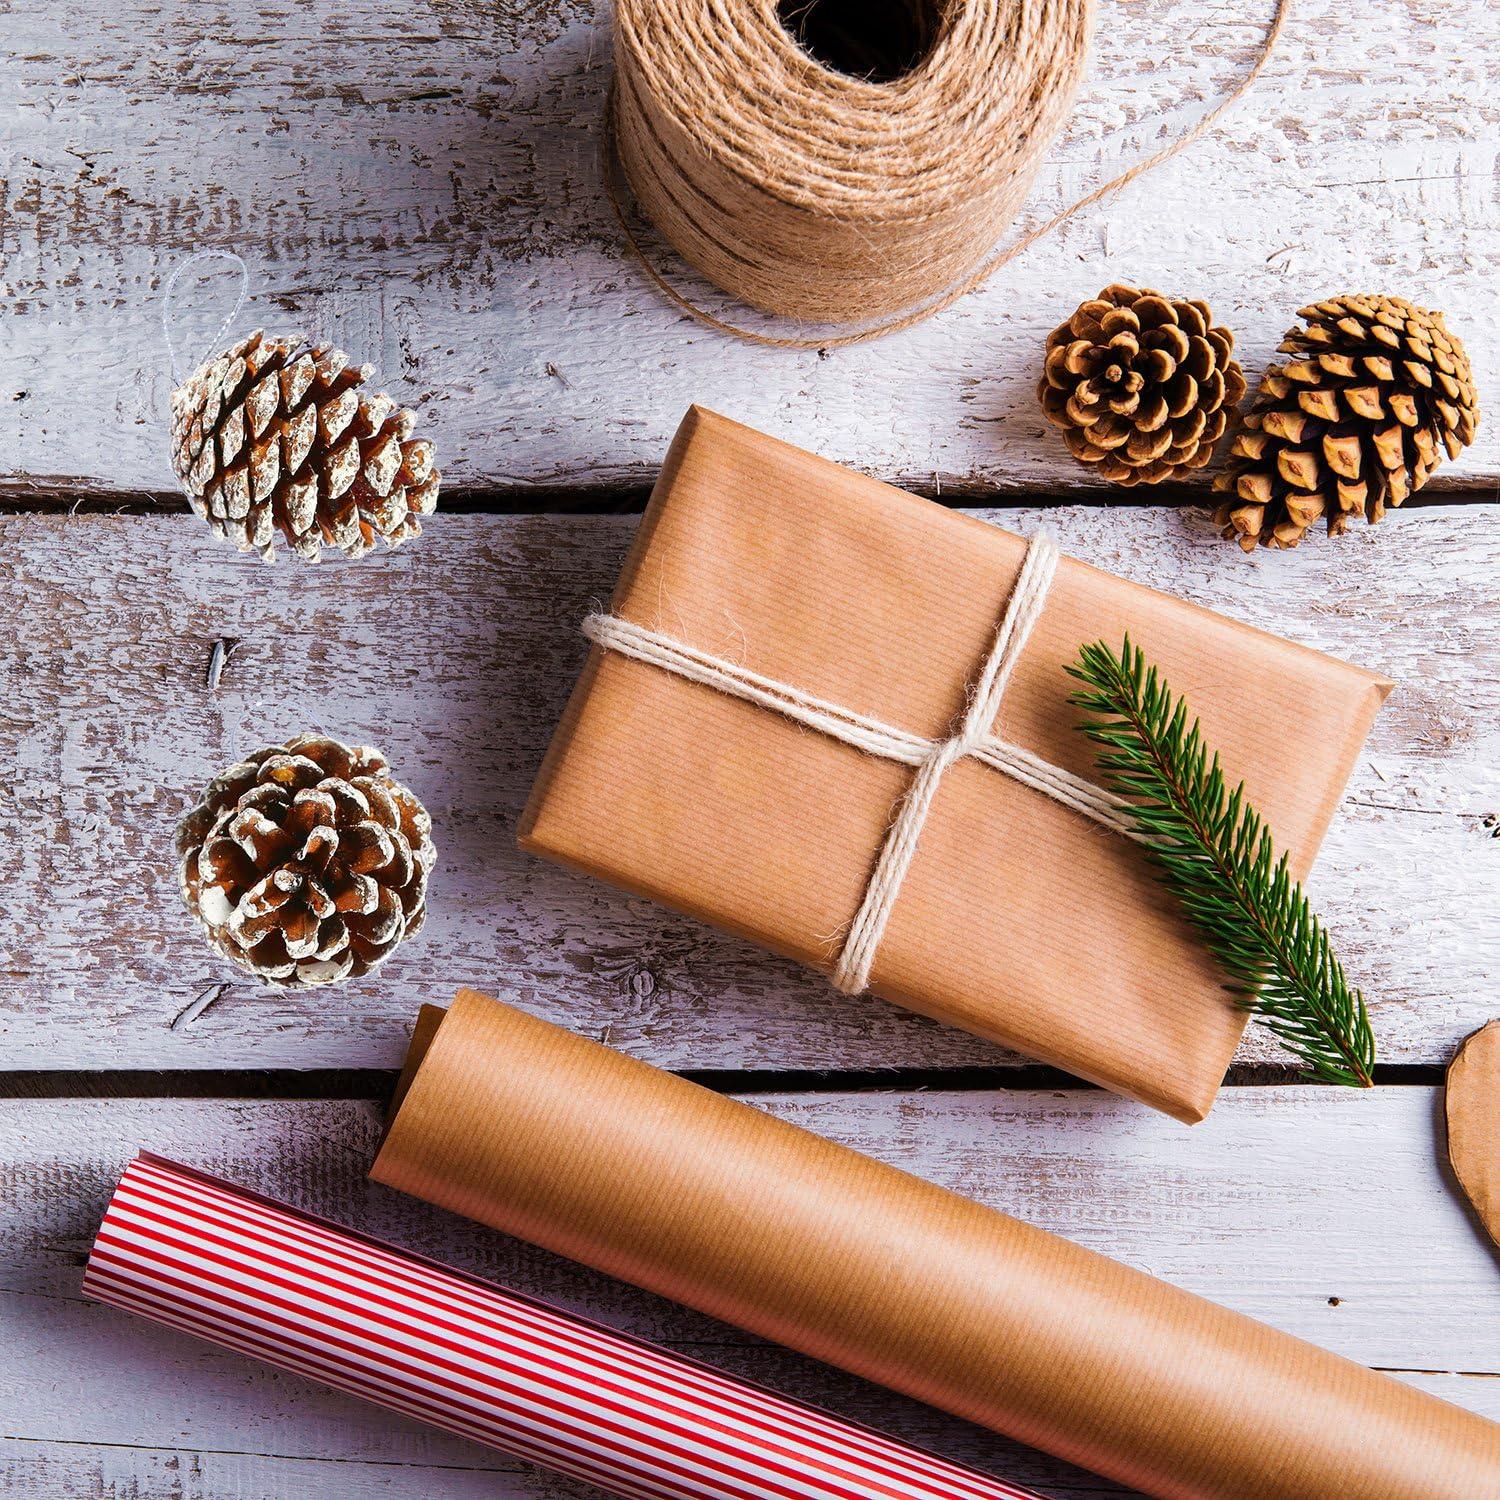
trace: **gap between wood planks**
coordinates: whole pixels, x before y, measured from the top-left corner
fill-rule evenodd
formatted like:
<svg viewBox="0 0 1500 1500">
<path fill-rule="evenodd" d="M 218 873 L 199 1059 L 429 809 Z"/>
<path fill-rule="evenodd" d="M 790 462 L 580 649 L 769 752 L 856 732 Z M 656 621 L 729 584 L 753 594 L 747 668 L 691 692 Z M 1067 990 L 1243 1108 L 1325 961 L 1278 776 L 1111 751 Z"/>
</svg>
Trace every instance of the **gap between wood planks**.
<svg viewBox="0 0 1500 1500">
<path fill-rule="evenodd" d="M 274 1100 L 387 1100 L 395 1084 L 396 1071 L 366 1068 L 282 1069 L 73 1070 L 17 1070 L 0 1073 L 0 1099 L 145 1098 L 244 1098 Z M 1097 1091 L 1094 1086 L 1043 1064 L 1019 1066 L 844 1070 L 804 1069 L 791 1070 L 677 1069 L 679 1075 L 719 1093 L 740 1095 L 868 1092 Z M 1282 1087 L 1299 1082 L 1295 1065 L 1235 1064 L 1225 1077 L 1226 1088 Z M 1441 1087 L 1445 1070 L 1439 1064 L 1376 1064 L 1375 1087 Z M 1308 1082 L 1309 1089 L 1329 1086 Z"/>
<path fill-rule="evenodd" d="M 911 493 L 949 505 L 1042 508 L 1067 505 L 1104 509 L 1210 507 L 1218 502 L 1206 485 L 1162 484 L 1148 493 L 1114 485 L 1082 490 L 1001 490 L 981 480 L 934 475 L 930 479 L 894 477 L 887 480 Z M 531 485 L 502 489 L 456 485 L 442 490 L 438 514 L 517 515 L 541 514 L 600 515 L 634 514 L 643 510 L 651 492 L 650 482 L 601 486 Z M 144 515 L 190 513 L 190 506 L 178 492 L 111 491 L 81 478 L 40 476 L 0 481 L 0 515 Z M 1450 489 L 1439 479 L 1405 503 L 1406 510 L 1435 506 L 1492 503 L 1500 499 L 1500 485 L 1476 485 L 1459 479 Z"/>
</svg>

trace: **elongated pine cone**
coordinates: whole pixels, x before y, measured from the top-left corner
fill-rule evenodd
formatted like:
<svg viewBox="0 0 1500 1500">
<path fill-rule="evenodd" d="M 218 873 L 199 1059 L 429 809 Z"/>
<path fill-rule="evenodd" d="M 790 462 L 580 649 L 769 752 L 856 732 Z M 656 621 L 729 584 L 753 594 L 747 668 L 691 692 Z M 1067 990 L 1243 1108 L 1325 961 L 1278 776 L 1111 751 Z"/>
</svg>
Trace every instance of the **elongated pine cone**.
<svg viewBox="0 0 1500 1500">
<path fill-rule="evenodd" d="M 1278 351 L 1293 357 L 1268 369 L 1214 488 L 1234 496 L 1215 511 L 1224 538 L 1236 538 L 1247 553 L 1256 546 L 1295 547 L 1319 517 L 1326 517 L 1329 535 L 1340 535 L 1360 513 L 1372 524 L 1423 486 L 1446 454 L 1455 458 L 1478 430 L 1478 403 L 1470 364 L 1460 340 L 1447 330 L 1442 315 L 1390 296 L 1351 294 L 1300 308 L 1304 325 L 1289 330 Z"/>
<path fill-rule="evenodd" d="M 365 389 L 374 367 L 351 365 L 342 350 L 308 344 L 300 333 L 271 339 L 258 330 L 203 364 L 173 393 L 172 462 L 194 509 L 242 551 L 256 551 L 272 562 L 276 532 L 301 556 L 316 561 L 325 542 L 352 557 L 362 556 L 382 537 L 391 548 L 421 533 L 419 517 L 434 511 L 440 480 L 430 442 L 412 438 L 416 417 L 386 394 Z"/>
<path fill-rule="evenodd" d="M 1184 477 L 1207 463 L 1247 387 L 1233 356 L 1233 333 L 1214 324 L 1206 302 L 1170 299 L 1150 289 L 1111 284 L 1047 337 L 1045 371 L 1037 390 L 1045 414 L 1061 431 L 1072 455 L 1105 478 L 1128 486 Z"/>
<path fill-rule="evenodd" d="M 363 975 L 384 961 L 403 938 L 418 932 L 424 918 L 426 887 L 435 859 L 430 818 L 416 797 L 392 777 L 383 755 L 369 747 L 349 747 L 325 736 L 301 735 L 280 746 L 261 748 L 217 777 L 177 830 L 179 873 L 184 900 L 203 925 L 212 944 L 232 962 L 271 985 L 316 987 Z"/>
</svg>

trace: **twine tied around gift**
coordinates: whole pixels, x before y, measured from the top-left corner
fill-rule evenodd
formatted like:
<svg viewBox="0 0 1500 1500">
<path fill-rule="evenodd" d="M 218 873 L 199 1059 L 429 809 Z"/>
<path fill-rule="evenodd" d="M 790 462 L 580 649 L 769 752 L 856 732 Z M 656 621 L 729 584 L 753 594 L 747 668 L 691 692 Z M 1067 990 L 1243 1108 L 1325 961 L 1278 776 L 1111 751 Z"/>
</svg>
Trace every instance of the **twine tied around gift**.
<svg viewBox="0 0 1500 1500">
<path fill-rule="evenodd" d="M 1277 48 L 1293 0 L 1278 0 L 1253 65 L 1229 92 L 1182 132 L 1004 247 L 996 243 L 1020 209 L 1035 173 L 1063 124 L 1084 71 L 1094 0 L 855 0 L 617 0 L 614 79 L 608 92 L 601 140 L 604 184 L 626 244 L 656 286 L 674 305 L 708 327 L 771 348 L 829 350 L 904 330 L 946 309 L 1059 225 L 1177 155 L 1208 132 L 1253 86 Z M 864 324 L 852 332 L 804 335 L 763 332 L 712 313 L 674 285 L 642 242 L 627 210 L 616 170 L 662 238 L 712 283 L 754 307 L 811 323 Z"/>
<path fill-rule="evenodd" d="M 992 644 L 954 733 L 942 740 L 929 739 L 828 701 L 613 614 L 590 614 L 582 624 L 584 636 L 600 647 L 775 712 L 873 756 L 914 767 L 917 773 L 893 816 L 861 902 L 830 977 L 841 991 L 855 995 L 868 987 L 873 963 L 943 776 L 962 759 L 972 758 L 1121 835 L 1139 839 L 1124 799 L 992 732 L 1004 693 L 1045 604 L 1061 553 L 1045 531 L 1031 540 Z"/>
</svg>

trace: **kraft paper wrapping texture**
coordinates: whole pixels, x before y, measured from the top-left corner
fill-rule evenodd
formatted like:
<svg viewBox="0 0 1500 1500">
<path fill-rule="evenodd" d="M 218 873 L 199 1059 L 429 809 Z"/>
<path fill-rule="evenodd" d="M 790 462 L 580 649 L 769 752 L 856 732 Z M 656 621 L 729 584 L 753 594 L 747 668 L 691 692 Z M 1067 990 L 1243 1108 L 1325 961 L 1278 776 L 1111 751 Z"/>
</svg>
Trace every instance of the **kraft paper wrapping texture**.
<svg viewBox="0 0 1500 1500">
<path fill-rule="evenodd" d="M 592 1483 L 631 1500 L 1040 1500 L 1035 1495 L 732 1377 L 160 1158 L 141 1155 L 129 1165 L 107 1208 L 84 1278 L 85 1293 L 117 1306 Z"/>
<path fill-rule="evenodd" d="M 1166 1500 L 1469 1500 L 1500 1494 L 1500 1426 L 1035 1228 L 470 991 L 443 1016 L 426 1013 L 373 1174 L 374 1178 L 1007 1434 Z"/>
<path fill-rule="evenodd" d="M 695 407 L 681 425 L 613 598 L 614 613 L 841 706 L 936 740 L 947 735 L 987 654 L 1025 551 L 1021 537 L 902 492 Z M 1206 1115 L 1244 1025 L 1215 968 L 1132 843 L 984 765 L 964 760 L 944 777 L 876 959 L 870 988 L 887 999 L 979 1034 L 1190 1121 Z M 808 730 L 770 711 L 596 647 L 568 706 L 519 827 L 522 846 L 828 971 L 859 903 L 892 815 L 915 773 Z M 1233 779 L 1243 778 L 1299 878 L 1306 876 L 1377 709 L 1391 686 L 1384 678 L 1066 559 L 1000 709 L 995 732 L 1078 774 L 1098 779 L 1064 670 L 1084 642 L 1132 637 L 1190 703 Z"/>
</svg>

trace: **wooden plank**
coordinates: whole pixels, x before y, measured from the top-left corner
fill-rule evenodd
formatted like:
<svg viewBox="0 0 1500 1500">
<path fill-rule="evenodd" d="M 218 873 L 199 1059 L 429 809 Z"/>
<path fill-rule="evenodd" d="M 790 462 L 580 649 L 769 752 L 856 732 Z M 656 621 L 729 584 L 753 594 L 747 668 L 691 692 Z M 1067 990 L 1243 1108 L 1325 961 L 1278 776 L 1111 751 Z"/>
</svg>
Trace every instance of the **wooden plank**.
<svg viewBox="0 0 1500 1500">
<path fill-rule="evenodd" d="M 605 0 L 451 0 L 349 9 L 334 0 L 261 0 L 252 25 L 230 0 L 16 0 L 6 8 L 9 67 L 0 78 L 0 299 L 6 311 L 7 374 L 0 388 L 0 466 L 18 487 L 171 490 L 162 422 L 169 382 L 158 326 L 160 289 L 173 264 L 196 247 L 234 248 L 248 260 L 254 294 L 240 325 L 309 326 L 377 364 L 425 417 L 450 481 L 498 486 L 636 484 L 656 466 L 683 406 L 695 399 L 888 476 L 973 490 L 1085 487 L 1090 482 L 1038 416 L 1032 392 L 1045 333 L 1108 280 L 1135 279 L 1210 301 L 1258 373 L 1300 304 L 1345 290 L 1386 290 L 1444 308 L 1478 360 L 1483 405 L 1500 410 L 1500 308 L 1492 294 L 1500 253 L 1494 172 L 1498 121 L 1487 69 L 1500 35 L 1493 7 L 1380 0 L 1325 0 L 1296 7 L 1279 54 L 1251 95 L 1210 138 L 1032 248 L 980 293 L 908 335 L 822 357 L 728 343 L 669 307 L 626 255 L 601 191 L 595 148 L 610 51 Z M 1050 150 L 1022 222 L 1033 225 L 1184 129 L 1248 69 L 1271 15 L 1272 0 L 1138 0 L 1102 4 L 1092 67 L 1066 135 Z M 1500 476 L 1500 428 L 1492 421 L 1438 484 L 1482 489 Z M 183 316 L 181 334 L 197 349 L 227 309 L 220 291 Z M 685 273 L 682 287 L 723 305 Z"/>
<path fill-rule="evenodd" d="M 200 1500 L 239 1495 L 564 1495 L 492 1454 L 79 1299 L 80 1268 L 112 1181 L 135 1148 L 154 1149 L 651 1338 L 1062 1496 L 1116 1494 L 1110 1487 L 997 1438 L 364 1181 L 378 1126 L 373 1107 L 356 1102 L 88 1101 L 0 1102 L 0 1228 L 7 1248 L 0 1289 L 9 1358 L 0 1373 L 0 1476 L 7 1494 L 169 1492 Z M 1368 1363 L 1392 1370 L 1458 1403 L 1500 1418 L 1500 1288 L 1494 1254 L 1440 1173 L 1437 1091 L 1411 1086 L 1361 1095 L 1296 1087 L 1233 1091 L 1193 1133 L 1103 1095 L 1016 1092 L 765 1096 L 756 1104 Z"/>
<path fill-rule="evenodd" d="M 208 1424 L 209 1433 L 236 1447 L 209 1451 L 179 1418 L 180 1445 L 155 1447 L 143 1442 L 60 1442 L 0 1437 L 0 1487 L 10 1500 L 56 1500 L 65 1496 L 101 1496 L 114 1500 L 321 1500 L 597 1500 L 601 1492 L 371 1409 L 354 1400 L 316 1389 L 295 1376 L 267 1376 Z M 1062 1500 L 1100 1500 L 1132 1492 L 924 1408 L 866 1388 L 833 1372 L 800 1368 L 778 1350 L 712 1350 L 712 1362 L 783 1391 L 793 1391 L 860 1421 Z M 1401 1376 L 1402 1380 L 1491 1415 L 1500 1414 L 1500 1399 L 1485 1407 L 1486 1383 L 1461 1376 Z M 317 1446 L 302 1433 L 314 1427 L 333 1433 L 332 1452 L 301 1452 L 292 1457 L 256 1451 L 253 1444 L 280 1440 L 292 1427 L 298 1449 Z M 245 1435 L 246 1416 L 238 1408 L 254 1400 L 283 1403 L 289 1417 L 277 1430 L 262 1422 Z M 166 1365 L 173 1392 L 188 1380 L 209 1382 L 217 1372 L 191 1368 L 184 1348 Z M 372 1458 L 350 1454 L 368 1426 L 384 1438 Z M 146 1344 L 187 1342 L 184 1338 L 142 1326 L 130 1335 Z M 242 1370 L 239 1382 L 249 1388 L 254 1377 Z M 197 1405 L 184 1418 L 200 1419 Z"/>
<path fill-rule="evenodd" d="M 377 562 L 268 569 L 223 547 L 192 517 L 25 516 L 0 520 L 0 595 L 25 627 L 0 646 L 7 697 L 0 709 L 0 843 L 7 868 L 0 912 L 0 1008 L 7 1066 L 30 1068 L 395 1067 L 417 1006 L 470 982 L 672 1067 L 928 1067 L 1010 1061 L 997 1048 L 872 1000 L 835 997 L 818 978 L 653 906 L 517 854 L 513 824 L 584 651 L 575 623 L 610 587 L 634 521 L 627 517 L 440 517 L 421 542 Z M 1211 544 L 1201 515 L 1078 507 L 1055 511 L 1050 522 L 1069 552 L 1398 677 L 1331 834 L 1312 885 L 1355 978 L 1368 988 L 1386 1061 L 1432 1064 L 1493 1012 L 1500 948 L 1494 817 L 1499 808 L 1500 508 L 1425 509 L 1327 551 L 1263 557 L 1257 566 Z M 382 745 L 434 814 L 440 855 L 427 930 L 373 978 L 339 991 L 295 995 L 241 984 L 192 927 L 175 892 L 173 825 L 211 776 L 248 749 L 312 728 Z M 204 682 L 215 640 L 235 641 L 216 693 Z M 199 1019 L 173 1026 L 195 999 L 227 985 Z M 1027 529 L 1033 514 L 998 510 L 990 518 Z M 1278 1055 L 1258 1038 L 1241 1058 Z"/>
</svg>

